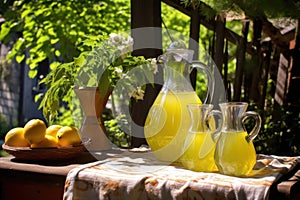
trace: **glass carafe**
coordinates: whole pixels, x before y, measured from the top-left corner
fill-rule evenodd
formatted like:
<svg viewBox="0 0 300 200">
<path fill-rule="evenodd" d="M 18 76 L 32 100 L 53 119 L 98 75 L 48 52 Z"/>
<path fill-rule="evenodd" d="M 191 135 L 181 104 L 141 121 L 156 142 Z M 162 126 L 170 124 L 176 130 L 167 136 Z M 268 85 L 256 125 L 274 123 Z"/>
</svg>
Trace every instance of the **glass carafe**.
<svg viewBox="0 0 300 200">
<path fill-rule="evenodd" d="M 214 172 L 218 170 L 214 160 L 214 156 L 216 143 L 216 139 L 218 138 L 218 134 L 221 128 L 222 123 L 222 119 L 221 112 L 217 110 L 212 110 L 214 105 L 210 104 L 188 104 L 188 108 L 192 121 L 186 137 L 184 146 L 183 150 L 183 154 L 181 158 L 181 162 L 185 168 L 195 171 Z"/>
<path fill-rule="evenodd" d="M 221 173 L 229 175 L 240 176 L 247 176 L 252 170 L 256 162 L 256 152 L 252 141 L 256 137 L 259 132 L 261 125 L 261 119 L 258 113 L 251 111 L 247 111 L 248 104 L 244 102 L 231 102 L 227 103 L 219 103 L 223 118 L 223 124 L 220 136 L 216 145 L 215 156 L 215 161 L 218 168 Z M 248 135 L 247 131 L 244 126 L 245 119 L 252 117 L 255 121 L 254 126 Z"/>
<path fill-rule="evenodd" d="M 161 90 L 149 111 L 146 119 L 144 131 L 146 139 L 153 152 L 157 159 L 165 161 L 178 161 L 181 155 L 184 142 L 187 132 L 191 122 L 187 108 L 187 104 L 197 103 L 201 105 L 201 101 L 191 85 L 190 78 L 190 73 L 193 68 L 197 68 L 202 72 L 206 74 L 208 87 L 206 98 L 203 102 L 210 101 L 214 88 L 214 82 L 210 70 L 203 63 L 197 62 L 192 62 L 193 54 L 193 50 L 186 49 L 183 43 L 179 41 L 177 41 L 172 44 L 165 54 L 159 57 L 163 61 L 164 75 L 164 84 Z"/>
</svg>

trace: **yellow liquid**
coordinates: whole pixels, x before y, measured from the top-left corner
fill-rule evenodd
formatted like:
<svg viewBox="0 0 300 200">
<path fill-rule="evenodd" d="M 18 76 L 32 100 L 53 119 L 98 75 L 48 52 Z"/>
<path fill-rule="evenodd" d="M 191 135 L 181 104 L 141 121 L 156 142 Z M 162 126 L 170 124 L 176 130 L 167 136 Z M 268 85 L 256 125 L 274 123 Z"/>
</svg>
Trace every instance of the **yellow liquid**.
<svg viewBox="0 0 300 200">
<path fill-rule="evenodd" d="M 247 132 L 222 132 L 216 146 L 215 155 L 215 161 L 218 168 L 221 173 L 229 175 L 240 176 L 247 176 L 252 170 L 256 162 L 256 154 L 254 146 L 252 142 L 247 142 L 246 140 Z"/>
<path fill-rule="evenodd" d="M 173 162 L 178 160 L 182 154 L 182 150 L 184 143 L 191 121 L 187 107 L 187 104 L 194 103 L 201 103 L 201 101 L 195 92 L 186 92 L 170 93 L 172 92 L 164 93 L 160 92 L 155 101 L 148 114 L 145 125 L 144 131 L 146 139 L 153 152 L 157 159 L 165 161 L 169 161 Z"/>
<path fill-rule="evenodd" d="M 215 148 L 216 145 L 211 136 L 211 132 L 189 132 L 186 138 L 186 139 L 184 147 L 184 153 L 182 156 L 181 161 L 184 167 L 191 170 L 196 171 L 212 172 L 218 170 L 214 160 L 214 156 Z"/>
</svg>

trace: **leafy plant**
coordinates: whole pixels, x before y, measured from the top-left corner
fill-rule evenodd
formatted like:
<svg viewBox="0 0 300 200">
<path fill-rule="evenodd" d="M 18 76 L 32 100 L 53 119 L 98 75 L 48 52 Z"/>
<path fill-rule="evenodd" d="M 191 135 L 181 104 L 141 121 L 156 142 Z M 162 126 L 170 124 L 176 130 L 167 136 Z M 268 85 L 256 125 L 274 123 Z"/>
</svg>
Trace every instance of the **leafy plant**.
<svg viewBox="0 0 300 200">
<path fill-rule="evenodd" d="M 300 151 L 299 138 L 300 140 L 299 134 L 300 126 L 299 117 L 299 112 L 296 110 L 292 110 L 288 107 L 282 106 L 276 105 L 278 106 L 268 108 L 267 110 L 261 111 L 261 115 L 265 117 L 265 122 L 262 127 L 261 131 L 255 140 L 255 145 L 258 153 L 270 154 L 281 155 L 287 155 L 292 156 L 299 155 Z"/>
<path fill-rule="evenodd" d="M 7 122 L 5 118 L 1 113 L 0 116 L 0 140 L 4 140 L 5 136 L 9 129 L 8 123 Z"/>
<path fill-rule="evenodd" d="M 47 58 L 51 63 L 50 68 L 55 68 L 56 64 L 52 61 L 70 62 L 83 51 L 88 49 L 82 49 L 81 42 L 85 40 L 87 35 L 98 35 L 115 31 L 128 30 L 130 26 L 129 22 L 130 14 L 129 1 L 117 0 L 106 0 L 102 1 L 96 0 L 80 1 L 82 0 L 66 1 L 34 1 L 20 0 L 14 2 L 12 6 L 4 14 L 5 21 L 1 27 L 0 38 L 1 42 L 8 43 L 13 37 L 16 40 L 10 52 L 7 56 L 7 60 L 11 61 L 14 57 L 19 64 L 23 61 L 30 67 L 29 76 L 36 77 L 38 64 Z"/>
<path fill-rule="evenodd" d="M 123 89 L 130 92 L 129 96 L 131 96 L 138 100 L 143 98 L 143 90 L 137 85 L 143 80 L 147 80 L 152 84 L 154 80 L 154 74 L 156 71 L 156 63 L 151 59 L 146 59 L 142 56 L 132 56 L 130 51 L 132 43 L 129 36 L 125 37 L 119 34 L 111 34 L 110 37 L 106 35 L 90 37 L 83 42 L 82 44 L 92 49 L 89 51 L 83 51 L 73 62 L 57 64 L 52 70 L 41 82 L 45 84 L 48 88 L 42 99 L 40 106 L 43 110 L 43 114 L 50 124 L 59 116 L 58 108 L 63 104 L 68 106 L 72 111 L 72 99 L 74 95 L 73 88 L 78 87 L 94 86 L 99 87 L 100 92 L 103 97 L 114 88 L 117 82 L 122 79 L 125 84 Z M 142 70 L 130 76 L 126 74 L 135 67 L 142 67 Z"/>
<path fill-rule="evenodd" d="M 125 125 L 128 123 L 125 117 L 121 115 L 120 115 L 115 118 L 111 118 L 107 120 L 104 122 L 107 132 L 107 134 L 111 142 L 119 147 L 125 148 L 129 148 L 130 146 L 130 136 L 129 134 L 124 132 L 120 127 L 123 125 L 121 124 Z"/>
</svg>

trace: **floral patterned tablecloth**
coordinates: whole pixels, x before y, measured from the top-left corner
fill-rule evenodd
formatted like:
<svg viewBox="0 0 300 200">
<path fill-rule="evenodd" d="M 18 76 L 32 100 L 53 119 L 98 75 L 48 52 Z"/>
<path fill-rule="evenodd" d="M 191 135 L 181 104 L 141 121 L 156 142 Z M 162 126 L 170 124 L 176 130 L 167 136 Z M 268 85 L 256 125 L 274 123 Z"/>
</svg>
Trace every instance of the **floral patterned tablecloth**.
<svg viewBox="0 0 300 200">
<path fill-rule="evenodd" d="M 130 151 L 118 150 L 106 152 L 100 152 L 94 154 L 98 161 L 82 165 L 73 169 L 68 173 L 65 184 L 64 199 L 85 200 L 103 199 L 116 200 L 159 199 L 167 200 L 170 199 L 207 199 L 205 200 L 214 199 L 268 199 L 271 185 L 283 175 L 295 167 L 300 159 L 296 157 L 285 157 L 262 155 L 257 155 L 257 162 L 252 174 L 250 177 L 236 177 L 228 176 L 217 173 L 194 172 L 183 168 L 180 164 L 173 164 L 157 161 L 150 151 L 138 150 Z"/>
</svg>

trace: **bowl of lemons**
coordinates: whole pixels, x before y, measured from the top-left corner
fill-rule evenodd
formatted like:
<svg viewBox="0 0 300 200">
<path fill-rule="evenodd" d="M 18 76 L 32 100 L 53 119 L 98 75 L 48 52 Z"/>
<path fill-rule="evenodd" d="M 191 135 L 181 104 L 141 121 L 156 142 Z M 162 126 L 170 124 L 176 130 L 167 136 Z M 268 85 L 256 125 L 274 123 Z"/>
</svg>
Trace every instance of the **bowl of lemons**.
<svg viewBox="0 0 300 200">
<path fill-rule="evenodd" d="M 82 152 L 86 151 L 86 146 L 91 142 L 89 138 L 82 138 L 79 131 L 76 127 L 69 126 L 55 125 L 51 125 L 47 127 L 43 120 L 37 119 L 31 119 L 26 123 L 24 127 L 15 127 L 8 131 L 5 137 L 5 142 L 2 146 L 3 150 L 14 156 L 16 159 L 25 160 L 58 160 L 69 159 L 77 156 Z"/>
</svg>

